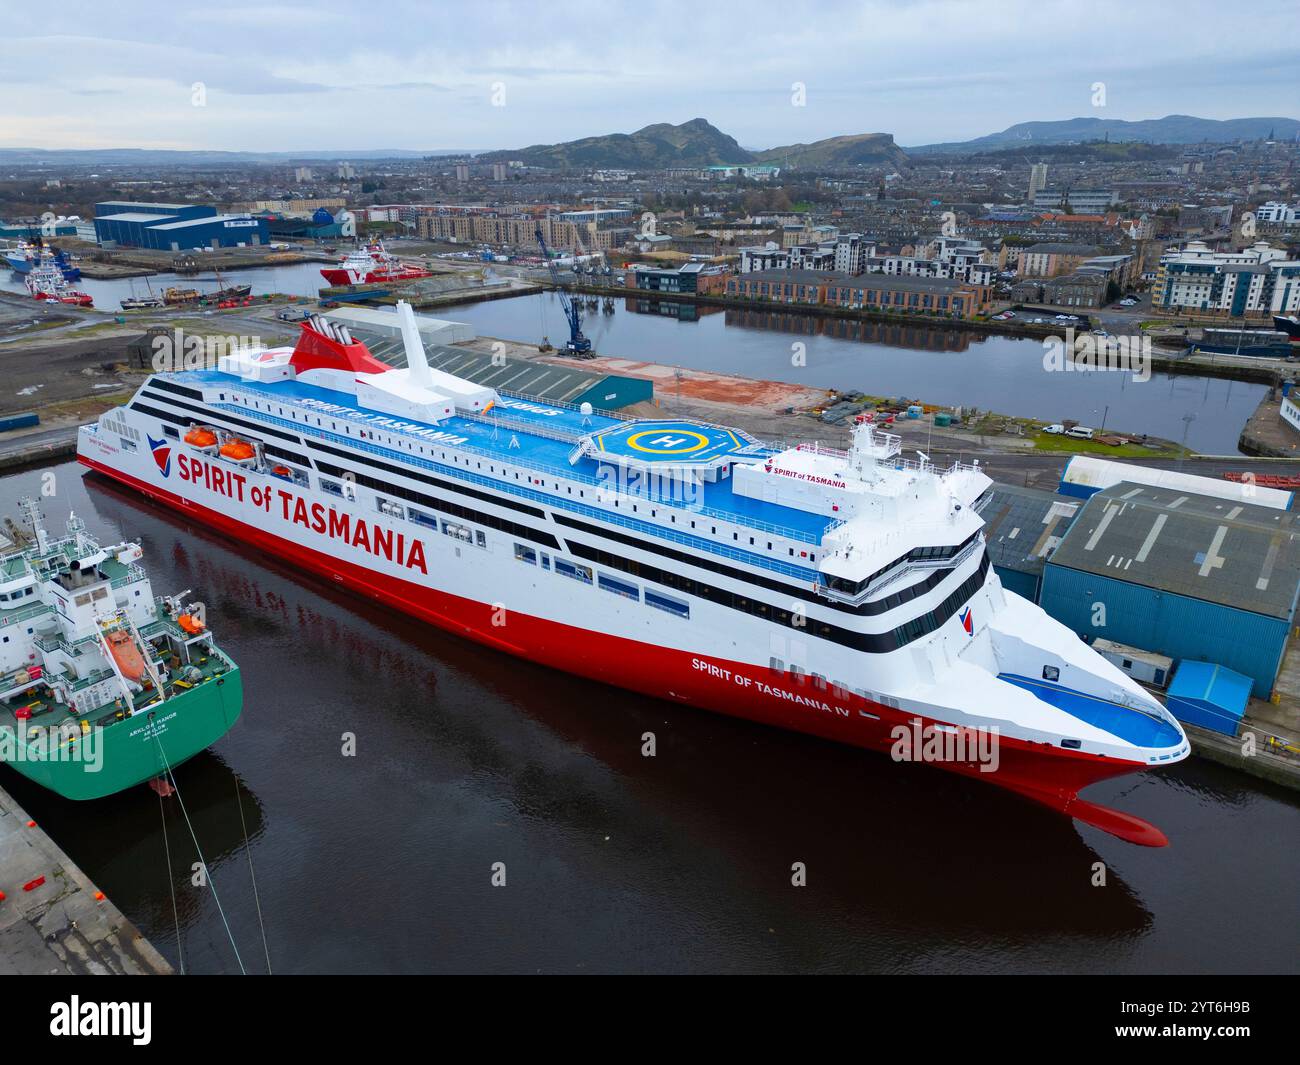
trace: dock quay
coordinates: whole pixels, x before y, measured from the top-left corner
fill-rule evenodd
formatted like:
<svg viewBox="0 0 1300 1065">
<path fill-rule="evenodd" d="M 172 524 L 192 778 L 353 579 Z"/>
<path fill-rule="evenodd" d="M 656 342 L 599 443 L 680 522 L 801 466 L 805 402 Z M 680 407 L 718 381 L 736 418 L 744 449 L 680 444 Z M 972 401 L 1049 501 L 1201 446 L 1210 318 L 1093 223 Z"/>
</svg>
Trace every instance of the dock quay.
<svg viewBox="0 0 1300 1065">
<path fill-rule="evenodd" d="M 175 970 L 1 786 L 0 786 L 0 929 L 0 975 L 170 975 Z"/>
</svg>

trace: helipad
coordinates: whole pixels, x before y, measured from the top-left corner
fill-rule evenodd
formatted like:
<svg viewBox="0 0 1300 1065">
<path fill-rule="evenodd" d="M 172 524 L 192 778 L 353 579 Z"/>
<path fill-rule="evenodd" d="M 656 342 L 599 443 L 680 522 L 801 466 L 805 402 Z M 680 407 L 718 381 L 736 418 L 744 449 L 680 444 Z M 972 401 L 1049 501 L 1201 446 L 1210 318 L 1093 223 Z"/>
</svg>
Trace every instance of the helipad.
<svg viewBox="0 0 1300 1065">
<path fill-rule="evenodd" d="M 632 466 L 638 465 L 707 468 L 720 466 L 732 458 L 754 454 L 760 447 L 751 437 L 738 430 L 694 422 L 675 421 L 640 421 L 623 424 L 584 437 L 579 446 L 582 453 L 597 460 Z"/>
</svg>

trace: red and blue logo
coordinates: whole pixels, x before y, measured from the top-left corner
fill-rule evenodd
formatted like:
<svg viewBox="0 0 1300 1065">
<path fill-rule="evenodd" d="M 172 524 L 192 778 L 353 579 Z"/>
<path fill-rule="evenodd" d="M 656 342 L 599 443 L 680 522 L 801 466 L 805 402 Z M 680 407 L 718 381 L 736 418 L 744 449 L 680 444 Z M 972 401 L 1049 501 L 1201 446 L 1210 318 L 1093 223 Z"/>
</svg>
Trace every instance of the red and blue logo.
<svg viewBox="0 0 1300 1065">
<path fill-rule="evenodd" d="M 958 616 L 965 631 L 968 635 L 973 635 L 973 616 L 971 608 L 968 606 L 961 611 Z"/>
<path fill-rule="evenodd" d="M 171 445 L 167 438 L 155 439 L 145 434 L 154 460 L 163 477 L 169 477 L 171 460 Z"/>
</svg>

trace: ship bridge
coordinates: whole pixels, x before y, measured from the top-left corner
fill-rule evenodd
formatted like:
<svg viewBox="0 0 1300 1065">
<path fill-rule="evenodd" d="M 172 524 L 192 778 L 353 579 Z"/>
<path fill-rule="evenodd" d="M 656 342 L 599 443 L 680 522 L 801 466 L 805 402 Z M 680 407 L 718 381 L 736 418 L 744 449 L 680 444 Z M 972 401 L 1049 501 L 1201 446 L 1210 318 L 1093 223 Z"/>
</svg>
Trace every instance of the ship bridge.
<svg viewBox="0 0 1300 1065">
<path fill-rule="evenodd" d="M 731 464 L 737 460 L 762 457 L 770 453 L 768 448 L 740 430 L 687 420 L 651 420 L 624 423 L 583 436 L 570 456 L 570 463 L 575 464 L 585 457 L 632 472 L 651 473 L 666 476 L 690 476 L 702 481 L 715 481 L 728 476 Z"/>
</svg>

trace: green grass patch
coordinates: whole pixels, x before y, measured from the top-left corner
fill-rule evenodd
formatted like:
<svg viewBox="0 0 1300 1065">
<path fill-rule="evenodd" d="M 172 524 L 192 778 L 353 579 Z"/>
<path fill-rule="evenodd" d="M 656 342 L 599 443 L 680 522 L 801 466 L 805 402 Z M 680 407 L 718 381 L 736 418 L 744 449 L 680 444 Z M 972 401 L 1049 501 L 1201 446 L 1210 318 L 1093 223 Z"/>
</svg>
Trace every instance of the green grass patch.
<svg viewBox="0 0 1300 1065">
<path fill-rule="evenodd" d="M 1032 438 L 1035 450 L 1080 454 L 1092 454 L 1104 457 L 1164 457 L 1178 454 L 1178 448 L 1149 446 L 1133 443 L 1113 446 L 1094 440 L 1087 440 L 1057 434 L 1037 433 Z"/>
</svg>

